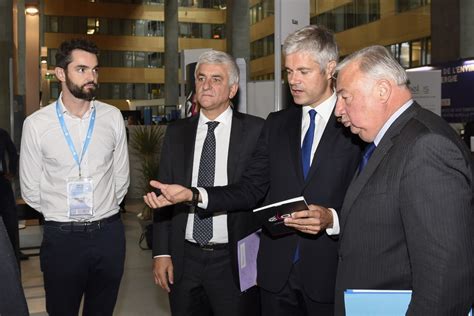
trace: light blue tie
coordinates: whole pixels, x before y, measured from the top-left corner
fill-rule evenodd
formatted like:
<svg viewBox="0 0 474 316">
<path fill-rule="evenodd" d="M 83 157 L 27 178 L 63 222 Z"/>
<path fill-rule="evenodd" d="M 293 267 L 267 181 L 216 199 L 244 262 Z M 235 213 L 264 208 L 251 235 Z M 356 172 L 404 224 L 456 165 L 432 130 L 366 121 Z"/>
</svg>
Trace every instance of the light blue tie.
<svg viewBox="0 0 474 316">
<path fill-rule="evenodd" d="M 301 153 L 304 179 L 306 179 L 309 170 L 311 165 L 311 155 L 314 136 L 315 128 L 315 117 L 317 113 L 313 108 L 308 113 L 310 116 L 310 124 L 308 129 L 304 137 L 302 147 Z"/>
</svg>

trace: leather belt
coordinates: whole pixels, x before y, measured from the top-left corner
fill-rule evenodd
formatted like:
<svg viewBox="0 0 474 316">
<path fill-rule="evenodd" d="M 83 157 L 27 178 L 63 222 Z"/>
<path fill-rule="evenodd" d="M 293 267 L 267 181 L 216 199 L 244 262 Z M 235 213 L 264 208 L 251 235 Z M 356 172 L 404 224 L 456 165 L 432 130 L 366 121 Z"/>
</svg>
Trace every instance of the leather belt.
<svg viewBox="0 0 474 316">
<path fill-rule="evenodd" d="M 227 243 L 215 244 L 211 243 L 206 245 L 200 245 L 197 243 L 186 240 L 185 239 L 186 244 L 187 244 L 193 247 L 198 248 L 205 251 L 224 250 L 229 248 Z"/>
<path fill-rule="evenodd" d="M 44 223 L 45 226 L 55 227 L 59 228 L 63 231 L 86 232 L 100 229 L 106 225 L 106 224 L 111 223 L 120 219 L 120 213 L 117 213 L 109 217 L 94 221 L 85 221 L 81 222 L 77 221 L 68 222 L 46 221 Z"/>
</svg>

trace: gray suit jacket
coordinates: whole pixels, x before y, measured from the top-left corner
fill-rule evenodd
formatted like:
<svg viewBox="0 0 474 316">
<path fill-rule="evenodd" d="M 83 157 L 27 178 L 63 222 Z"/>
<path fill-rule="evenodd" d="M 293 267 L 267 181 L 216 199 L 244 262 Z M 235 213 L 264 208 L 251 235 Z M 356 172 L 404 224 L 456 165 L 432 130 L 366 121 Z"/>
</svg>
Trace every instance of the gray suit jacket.
<svg viewBox="0 0 474 316">
<path fill-rule="evenodd" d="M 336 315 L 344 315 L 343 293 L 344 289 L 399 289 L 414 290 L 407 315 L 466 315 L 473 302 L 474 292 L 474 264 L 473 167 L 471 154 L 453 129 L 440 118 L 415 103 L 396 120 L 385 134 L 363 171 L 355 176 L 347 192 L 341 213 L 341 227 L 339 261 L 336 285 Z"/>
</svg>

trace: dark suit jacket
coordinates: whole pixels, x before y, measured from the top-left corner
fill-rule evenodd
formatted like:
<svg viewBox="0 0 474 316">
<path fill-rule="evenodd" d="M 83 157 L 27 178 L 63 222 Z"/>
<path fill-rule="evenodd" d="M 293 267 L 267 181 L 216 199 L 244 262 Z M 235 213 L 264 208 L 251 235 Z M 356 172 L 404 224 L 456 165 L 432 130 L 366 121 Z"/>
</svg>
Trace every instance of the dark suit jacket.
<svg viewBox="0 0 474 316">
<path fill-rule="evenodd" d="M 199 117 L 195 116 L 188 119 L 179 120 L 168 126 L 163 145 L 158 179 L 166 183 L 175 183 L 189 187 L 191 184 L 196 132 Z M 167 254 L 171 255 L 173 261 L 175 282 L 179 281 L 183 270 L 183 256 L 185 237 L 185 232 L 189 210 L 189 206 L 182 204 L 174 206 L 163 208 L 155 212 L 154 225 L 153 256 Z M 253 152 L 264 121 L 263 119 L 233 111 L 233 115 L 229 147 L 227 170 L 229 183 L 235 182 L 239 179 Z M 252 212 L 243 210 L 227 213 L 227 225 L 230 251 L 235 283 L 239 289 L 239 282 L 237 266 L 237 241 L 256 230 L 259 226 L 254 219 Z"/>
<path fill-rule="evenodd" d="M 0 216 L 0 296 L 1 294 L 0 303 L 0 315 L 29 315 L 28 308 L 21 283 L 17 260 L 6 231 L 2 218 Z"/>
<path fill-rule="evenodd" d="M 207 210 L 252 208 L 269 190 L 266 200 L 268 204 L 303 195 L 308 203 L 340 209 L 345 193 L 360 159 L 360 148 L 358 138 L 354 136 L 332 116 L 327 125 L 314 157 L 307 179 L 304 180 L 301 161 L 301 130 L 302 108 L 293 106 L 288 109 L 269 114 L 259 139 L 256 151 L 240 183 L 231 186 L 209 189 L 209 204 Z M 307 294 L 313 299 L 319 302 L 333 302 L 334 294 L 335 275 L 337 267 L 337 241 L 323 232 L 315 236 L 307 234 L 293 234 L 275 239 L 266 234 L 262 234 L 258 260 L 258 283 L 262 288 L 275 293 L 281 290 L 285 284 L 293 265 L 293 259 L 297 243 L 300 245 L 300 265 L 305 272 L 304 287 Z"/>
<path fill-rule="evenodd" d="M 473 218 L 473 169 L 471 155 L 454 130 L 439 117 L 415 104 L 399 117 L 386 132 L 364 170 L 353 181 L 347 192 L 342 211 L 341 221 L 340 256 L 336 287 L 336 315 L 344 315 L 343 294 L 344 289 L 397 289 L 414 290 L 408 313 L 410 315 L 466 315 L 473 301 L 474 273 Z"/>
</svg>

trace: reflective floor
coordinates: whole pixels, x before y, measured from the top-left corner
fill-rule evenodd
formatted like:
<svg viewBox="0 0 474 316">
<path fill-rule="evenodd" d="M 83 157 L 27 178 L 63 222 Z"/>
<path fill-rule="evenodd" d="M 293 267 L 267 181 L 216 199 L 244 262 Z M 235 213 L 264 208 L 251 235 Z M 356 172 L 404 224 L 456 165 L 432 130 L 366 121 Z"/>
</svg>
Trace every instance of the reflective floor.
<svg viewBox="0 0 474 316">
<path fill-rule="evenodd" d="M 149 316 L 153 315 L 166 316 L 170 315 L 167 294 L 155 285 L 152 278 L 151 266 L 152 262 L 151 257 L 151 250 L 144 250 L 140 249 L 138 243 L 142 230 L 140 222 L 136 215 L 140 212 L 143 205 L 140 201 L 127 201 L 126 208 L 127 212 L 122 214 L 123 221 L 125 226 L 127 245 L 127 250 L 124 275 L 122 280 L 118 299 L 114 315 L 121 316 L 131 315 L 136 316 L 144 315 Z M 45 307 L 45 301 L 42 274 L 40 270 L 39 257 L 34 255 L 27 260 L 21 261 L 22 281 L 29 308 L 30 315 L 39 316 L 47 315 Z M 40 245 L 41 241 L 42 235 L 40 226 L 28 226 L 20 231 L 20 247 L 35 247 Z M 26 254 L 38 254 L 38 249 L 32 249 L 22 251 Z"/>
</svg>

